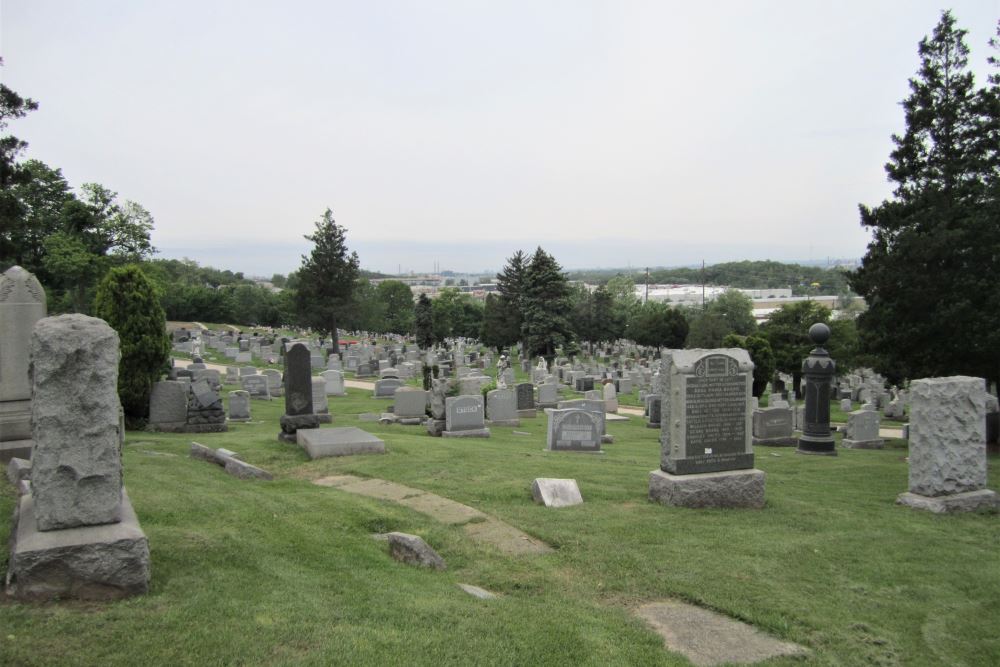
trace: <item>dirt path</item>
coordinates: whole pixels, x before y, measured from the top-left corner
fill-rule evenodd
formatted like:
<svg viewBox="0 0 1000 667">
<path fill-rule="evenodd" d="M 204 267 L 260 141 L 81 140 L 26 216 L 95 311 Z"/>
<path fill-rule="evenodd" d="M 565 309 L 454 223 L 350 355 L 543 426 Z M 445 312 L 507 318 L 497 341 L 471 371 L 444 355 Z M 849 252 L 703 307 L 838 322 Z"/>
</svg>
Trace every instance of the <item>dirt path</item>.
<svg viewBox="0 0 1000 667">
<path fill-rule="evenodd" d="M 422 490 L 375 478 L 367 479 L 349 475 L 337 475 L 314 480 L 314 484 L 364 496 L 398 503 L 448 525 L 462 526 L 465 533 L 474 541 L 490 544 L 506 555 L 528 555 L 550 553 L 551 548 L 510 525 L 471 507 Z"/>
</svg>

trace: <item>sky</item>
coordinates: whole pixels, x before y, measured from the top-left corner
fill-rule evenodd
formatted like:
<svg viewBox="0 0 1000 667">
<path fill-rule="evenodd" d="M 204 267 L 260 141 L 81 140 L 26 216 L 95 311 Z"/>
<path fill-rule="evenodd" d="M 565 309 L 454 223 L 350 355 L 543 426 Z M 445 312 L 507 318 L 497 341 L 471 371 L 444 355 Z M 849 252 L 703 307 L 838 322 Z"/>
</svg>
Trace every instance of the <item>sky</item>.
<svg viewBox="0 0 1000 667">
<path fill-rule="evenodd" d="M 874 205 L 892 194 L 883 167 L 904 121 L 900 104 L 918 67 L 917 42 L 934 28 L 944 4 L 920 0 L 707 2 L 550 0 L 313 2 L 74 0 L 0 0 L 0 76 L 10 88 L 39 102 L 40 108 L 8 129 L 30 144 L 25 156 L 60 168 L 73 186 L 95 181 L 146 207 L 156 220 L 152 240 L 162 257 L 180 258 L 261 277 L 295 270 L 311 245 L 304 237 L 329 206 L 365 269 L 425 273 L 437 267 L 466 272 L 496 271 L 513 252 L 542 246 L 567 269 L 687 265 L 744 259 L 805 260 L 861 257 L 870 236 L 858 223 L 858 203 Z M 988 43 L 1000 18 L 1000 0 L 950 1 L 958 25 L 969 30 L 970 62 L 979 84 L 986 82 Z"/>
</svg>

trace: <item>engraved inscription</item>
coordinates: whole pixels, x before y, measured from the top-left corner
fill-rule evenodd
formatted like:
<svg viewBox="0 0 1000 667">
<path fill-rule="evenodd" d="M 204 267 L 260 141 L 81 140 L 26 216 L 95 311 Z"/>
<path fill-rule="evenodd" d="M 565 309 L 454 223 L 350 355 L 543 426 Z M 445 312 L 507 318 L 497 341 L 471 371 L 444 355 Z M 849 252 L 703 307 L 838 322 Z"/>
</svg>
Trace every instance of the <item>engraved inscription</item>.
<svg viewBox="0 0 1000 667">
<path fill-rule="evenodd" d="M 686 384 L 686 427 L 685 440 L 687 456 L 703 456 L 710 452 L 716 456 L 732 453 L 744 453 L 746 446 L 746 420 L 747 390 L 745 377 L 740 375 L 709 375 L 688 377 Z"/>
</svg>

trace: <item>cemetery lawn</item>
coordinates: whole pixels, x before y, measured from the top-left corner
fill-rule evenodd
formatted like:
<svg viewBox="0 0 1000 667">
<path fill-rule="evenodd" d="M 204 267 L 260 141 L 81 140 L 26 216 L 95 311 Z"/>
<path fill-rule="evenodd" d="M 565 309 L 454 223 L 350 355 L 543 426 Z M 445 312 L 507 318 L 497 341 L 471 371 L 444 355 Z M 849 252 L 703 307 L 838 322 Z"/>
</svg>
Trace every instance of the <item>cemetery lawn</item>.
<svg viewBox="0 0 1000 667">
<path fill-rule="evenodd" d="M 389 454 L 309 461 L 298 447 L 277 442 L 282 401 L 252 402 L 253 424 L 231 424 L 228 433 L 193 435 L 129 432 L 124 449 L 125 483 L 150 544 L 153 576 L 149 595 L 113 603 L 0 603 L 0 665 L 311 665 L 426 664 L 685 665 L 630 611 L 645 603 L 672 597 L 716 610 L 811 650 L 808 659 L 778 658 L 769 665 L 1000 665 L 1000 514 L 938 516 L 894 505 L 895 496 L 907 488 L 906 449 L 841 450 L 836 458 L 795 455 L 792 448 L 757 448 L 757 466 L 768 474 L 765 510 L 690 510 L 653 505 L 646 500 L 648 473 L 659 465 L 658 431 L 646 428 L 642 417 L 607 424 L 616 441 L 601 455 L 545 452 L 545 416 L 523 420 L 520 428 L 494 427 L 490 440 L 430 438 L 421 428 L 360 423 L 357 413 L 382 411 L 389 403 L 370 399 L 370 391 L 349 388 L 347 397 L 330 399 L 335 426 L 358 426 L 385 439 Z M 554 547 L 551 554 L 515 557 L 470 540 L 460 527 L 446 525 L 397 504 L 314 485 L 310 480 L 340 474 L 382 478 L 448 497 L 501 519 Z M 372 534 L 395 530 L 419 534 L 446 559 L 449 568 L 441 573 L 396 563 Z M 275 473 L 274 482 L 241 481 L 187 455 L 190 441 L 236 450 L 245 460 Z M 530 485 L 535 476 L 575 478 L 586 502 L 581 506 L 550 510 L 531 503 Z M 15 497 L 9 485 L 0 492 L 0 534 L 9 534 Z M 475 584 L 501 595 L 497 600 L 481 601 L 459 590 L 457 583 Z M 990 488 L 1000 488 L 997 456 L 990 457 Z"/>
</svg>

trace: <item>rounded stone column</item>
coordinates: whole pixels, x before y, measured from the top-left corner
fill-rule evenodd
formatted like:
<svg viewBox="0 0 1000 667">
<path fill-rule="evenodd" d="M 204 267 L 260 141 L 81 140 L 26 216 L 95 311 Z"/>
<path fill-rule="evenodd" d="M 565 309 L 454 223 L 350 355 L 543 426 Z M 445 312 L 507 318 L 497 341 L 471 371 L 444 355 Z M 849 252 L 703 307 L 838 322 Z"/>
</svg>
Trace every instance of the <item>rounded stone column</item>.
<svg viewBox="0 0 1000 667">
<path fill-rule="evenodd" d="M 836 456 L 835 441 L 830 432 L 830 394 L 833 377 L 836 369 L 834 361 L 822 346 L 829 339 L 831 331 L 825 323 L 816 323 L 809 328 L 810 339 L 816 346 L 802 364 L 802 373 L 806 382 L 803 434 L 799 439 L 797 453 Z"/>
</svg>

